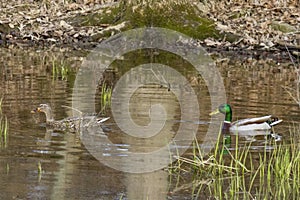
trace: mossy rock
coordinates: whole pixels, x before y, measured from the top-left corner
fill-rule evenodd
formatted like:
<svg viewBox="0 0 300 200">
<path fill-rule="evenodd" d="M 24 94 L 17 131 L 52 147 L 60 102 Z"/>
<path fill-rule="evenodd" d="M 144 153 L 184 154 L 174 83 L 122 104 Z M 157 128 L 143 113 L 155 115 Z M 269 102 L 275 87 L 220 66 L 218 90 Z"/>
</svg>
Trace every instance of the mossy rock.
<svg viewBox="0 0 300 200">
<path fill-rule="evenodd" d="M 273 30 L 279 31 L 283 33 L 288 33 L 295 32 L 297 29 L 294 27 L 286 23 L 283 23 L 274 21 L 274 22 L 271 23 L 271 26 Z"/>
<path fill-rule="evenodd" d="M 124 31 L 136 28 L 151 27 L 159 27 L 174 30 L 182 33 L 194 38 L 202 40 L 209 37 L 218 38 L 222 38 L 222 36 L 216 28 L 213 21 L 201 16 L 201 12 L 196 7 L 189 3 L 172 3 L 171 1 L 163 4 L 155 1 L 143 5 L 139 4 L 130 4 L 125 1 L 121 1 L 118 5 L 107 8 L 97 13 L 93 13 L 83 16 L 79 16 L 71 20 L 73 26 L 114 26 L 126 22 L 126 26 L 121 29 L 123 30 L 116 30 L 110 29 L 110 31 L 94 35 L 92 40 L 96 41 L 104 37 L 108 37 L 114 33 L 120 31 Z"/>
</svg>

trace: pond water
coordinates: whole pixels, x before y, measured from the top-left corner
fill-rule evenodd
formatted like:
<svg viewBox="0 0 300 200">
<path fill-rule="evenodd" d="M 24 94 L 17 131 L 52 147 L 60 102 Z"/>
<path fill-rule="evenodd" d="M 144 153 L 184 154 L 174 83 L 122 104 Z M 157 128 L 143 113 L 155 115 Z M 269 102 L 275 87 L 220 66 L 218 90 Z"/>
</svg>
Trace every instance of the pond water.
<svg viewBox="0 0 300 200">
<path fill-rule="evenodd" d="M 1 58 L 0 69 L 0 97 L 3 97 L 2 108 L 3 115 L 7 117 L 9 124 L 8 138 L 0 150 L 0 199 L 168 199 L 190 199 L 189 192 L 192 188 L 179 187 L 187 183 L 191 175 L 181 178 L 164 170 L 139 174 L 123 172 L 107 166 L 97 160 L 83 143 L 78 134 L 53 131 L 45 127 L 42 116 L 33 115 L 29 112 L 42 102 L 51 105 L 56 119 L 62 119 L 72 115 L 72 101 L 80 102 L 85 95 L 74 98 L 73 92 L 76 73 L 80 67 L 83 59 L 88 53 L 81 51 L 42 50 L 6 49 L 0 49 Z M 217 58 L 217 66 L 223 79 L 227 97 L 227 102 L 232 105 L 234 120 L 271 114 L 285 121 L 275 128 L 275 133 L 280 136 L 282 140 L 288 141 L 291 129 L 298 126 L 300 119 L 300 110 L 298 105 L 287 91 L 287 88 L 295 88 L 297 76 L 293 65 L 287 61 L 263 59 L 258 60 L 248 56 L 237 59 L 219 56 Z M 171 139 L 182 124 L 198 128 L 197 139 L 201 143 L 209 125 L 211 108 L 210 103 L 211 98 L 205 83 L 193 69 L 185 61 L 173 59 L 172 55 L 168 55 L 164 64 L 175 66 L 180 73 L 184 75 L 195 92 L 199 105 L 200 116 L 198 121 L 186 121 L 180 118 L 180 104 L 167 84 L 149 84 L 134 90 L 129 109 L 132 119 L 142 127 L 150 123 L 149 110 L 152 104 L 160 103 L 166 108 L 166 122 L 160 134 L 155 135 L 149 139 L 145 138 L 139 139 L 124 134 L 114 119 L 110 108 L 102 109 L 99 99 L 90 100 L 96 104 L 96 111 L 111 117 L 102 127 L 105 133 L 104 137 L 112 141 L 110 148 L 106 149 L 105 155 L 114 163 L 130 163 L 123 167 L 125 172 L 138 166 L 131 166 L 128 152 L 150 152 L 164 145 L 166 141 Z M 105 81 L 109 86 L 115 85 L 118 78 L 129 71 L 130 67 L 149 62 L 159 62 L 165 58 L 158 52 L 152 52 L 154 56 L 148 56 L 149 52 L 143 52 L 141 56 L 132 61 L 133 55 L 128 55 L 114 63 L 114 69 L 107 73 Z M 265 147 L 265 137 L 256 137 L 252 150 L 259 151 Z M 184 104 L 189 111 L 195 109 L 188 97 Z M 249 137 L 240 137 L 241 143 L 249 141 Z M 114 112 L 121 114 L 125 110 L 121 107 Z M 179 148 L 186 148 L 187 143 L 183 143 Z M 134 130 L 129 129 L 130 133 L 134 134 Z M 187 149 L 187 157 L 191 151 Z M 156 163 L 156 159 L 148 162 Z"/>
</svg>

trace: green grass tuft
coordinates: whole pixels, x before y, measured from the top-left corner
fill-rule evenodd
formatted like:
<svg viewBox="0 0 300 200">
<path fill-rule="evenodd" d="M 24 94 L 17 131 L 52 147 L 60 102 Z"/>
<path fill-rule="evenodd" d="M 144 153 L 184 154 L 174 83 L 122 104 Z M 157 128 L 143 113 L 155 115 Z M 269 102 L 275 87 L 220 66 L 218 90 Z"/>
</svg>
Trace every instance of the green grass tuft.
<svg viewBox="0 0 300 200">
<path fill-rule="evenodd" d="M 71 69 L 70 71 L 70 66 L 68 65 L 63 61 L 54 61 L 53 59 L 52 64 L 52 76 L 54 80 L 60 79 L 63 80 L 68 80 L 68 74 L 69 76 Z"/>
<path fill-rule="evenodd" d="M 297 199 L 300 195 L 300 145 L 297 139 L 293 139 L 292 134 L 289 142 L 283 142 L 279 144 L 274 141 L 266 141 L 266 147 L 260 152 L 255 152 L 251 151 L 251 143 L 241 146 L 238 142 L 238 137 L 235 138 L 234 150 L 229 150 L 223 137 L 220 133 L 219 141 L 211 155 L 204 157 L 201 155 L 199 143 L 195 142 L 192 158 L 180 158 L 181 166 L 184 162 L 191 171 L 195 173 L 196 180 L 213 180 L 209 184 L 205 183 L 197 185 L 198 189 L 192 188 L 193 196 L 197 196 L 197 198 L 201 198 L 200 194 L 208 194 L 213 199 Z M 272 150 L 267 149 L 272 146 Z"/>
<path fill-rule="evenodd" d="M 111 104 L 112 91 L 112 87 L 106 85 L 106 83 L 103 83 L 101 87 L 100 104 L 101 102 L 101 110 L 102 114 L 107 108 L 110 108 Z"/>
<path fill-rule="evenodd" d="M 2 148 L 6 148 L 8 144 L 8 121 L 6 117 L 2 113 L 2 97 L 0 100 L 0 147 Z"/>
</svg>

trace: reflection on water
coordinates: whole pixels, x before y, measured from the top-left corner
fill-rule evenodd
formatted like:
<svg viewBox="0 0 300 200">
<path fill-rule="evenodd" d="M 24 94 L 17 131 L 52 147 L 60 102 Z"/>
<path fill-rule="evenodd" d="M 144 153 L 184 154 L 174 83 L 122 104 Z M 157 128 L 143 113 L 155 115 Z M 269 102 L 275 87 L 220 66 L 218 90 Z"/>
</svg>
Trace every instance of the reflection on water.
<svg viewBox="0 0 300 200">
<path fill-rule="evenodd" d="M 142 174 L 133 174 L 123 173 L 108 167 L 94 159 L 81 141 L 79 135 L 66 133 L 54 132 L 35 123 L 35 119 L 30 115 L 30 110 L 40 103 L 50 103 L 57 120 L 72 115 L 72 110 L 60 105 L 71 106 L 73 86 L 76 72 L 81 65 L 81 57 L 86 55 L 81 52 L 52 52 L 44 51 L 0 49 L 1 56 L 0 73 L 0 97 L 3 96 L 3 112 L 8 118 L 10 124 L 8 146 L 0 150 L 0 199 L 131 199 L 166 199 L 169 195 L 174 199 L 182 199 L 185 193 L 171 193 L 177 185 L 173 181 L 169 181 L 169 174 L 163 170 Z M 227 62 L 221 62 L 217 64 L 224 79 L 228 102 L 232 107 L 234 120 L 271 114 L 283 119 L 283 123 L 275 127 L 275 131 L 284 140 L 288 140 L 291 125 L 297 127 L 300 120 L 299 107 L 290 97 L 283 87 L 295 87 L 296 73 L 291 65 L 284 63 L 276 63 L 272 61 L 260 61 L 248 59 L 246 60 L 231 60 Z M 188 67 L 183 67 L 188 64 L 183 61 L 170 63 L 176 65 L 178 69 L 190 82 L 198 98 L 200 114 L 199 121 L 195 122 L 186 121 L 180 118 L 180 107 L 175 97 L 166 86 L 152 85 L 136 90 L 131 102 L 138 105 L 130 108 L 131 115 L 137 124 L 143 125 L 149 122 L 148 110 L 150 106 L 156 103 L 166 104 L 168 116 L 163 132 L 148 140 L 125 136 L 114 121 L 113 116 L 103 127 L 106 137 L 118 147 L 119 154 L 115 158 L 114 162 L 122 162 L 121 154 L 127 151 L 150 151 L 156 141 L 155 148 L 160 146 L 175 135 L 180 123 L 198 125 L 197 140 L 202 142 L 208 127 L 210 107 L 210 96 L 204 81 Z M 241 144 L 252 140 L 254 152 L 264 148 L 265 136 L 257 136 L 254 143 L 252 138 L 240 138 Z M 53 74 L 53 63 L 64 63 L 69 69 L 67 74 Z M 119 76 L 130 69 L 129 60 L 117 61 Z M 142 56 L 140 63 L 150 62 Z M 40 161 L 42 171 L 39 172 L 38 165 Z M 110 109 L 106 113 L 110 115 Z M 156 62 L 163 58 L 159 57 Z"/>
</svg>

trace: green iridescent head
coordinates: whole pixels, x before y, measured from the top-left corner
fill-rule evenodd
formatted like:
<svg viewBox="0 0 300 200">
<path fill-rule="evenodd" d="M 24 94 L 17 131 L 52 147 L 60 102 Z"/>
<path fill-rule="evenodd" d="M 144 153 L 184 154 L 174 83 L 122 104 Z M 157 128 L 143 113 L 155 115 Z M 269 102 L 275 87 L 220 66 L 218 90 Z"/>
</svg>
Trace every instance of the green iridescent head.
<svg viewBox="0 0 300 200">
<path fill-rule="evenodd" d="M 228 104 L 221 104 L 218 108 L 218 109 L 211 113 L 209 114 L 211 115 L 218 114 L 216 113 L 221 113 L 225 115 L 225 121 L 231 122 L 232 120 L 232 110 L 230 105 Z"/>
</svg>

